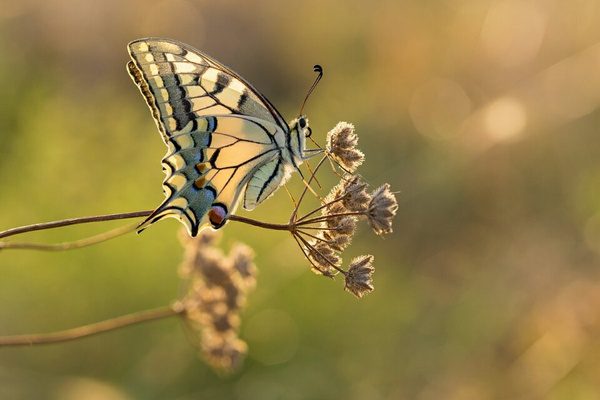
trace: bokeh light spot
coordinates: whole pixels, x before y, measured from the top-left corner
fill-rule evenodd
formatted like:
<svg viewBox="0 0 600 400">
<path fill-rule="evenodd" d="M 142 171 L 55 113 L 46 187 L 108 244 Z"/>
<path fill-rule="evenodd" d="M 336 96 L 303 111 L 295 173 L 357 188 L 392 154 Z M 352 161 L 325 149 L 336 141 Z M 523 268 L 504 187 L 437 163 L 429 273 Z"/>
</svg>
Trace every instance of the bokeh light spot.
<svg viewBox="0 0 600 400">
<path fill-rule="evenodd" d="M 514 0 L 494 2 L 491 6 L 485 19 L 481 35 L 481 41 L 484 53 L 495 63 L 504 67 L 511 67 L 524 64 L 532 60 L 539 51 L 546 29 L 546 18 L 535 6 L 527 2 Z"/>
<path fill-rule="evenodd" d="M 523 131 L 527 122 L 527 117 L 524 105 L 517 99 L 510 97 L 503 97 L 492 102 L 484 111 L 484 123 L 485 131 L 489 137 L 496 141 L 504 141 L 516 139 Z"/>
</svg>

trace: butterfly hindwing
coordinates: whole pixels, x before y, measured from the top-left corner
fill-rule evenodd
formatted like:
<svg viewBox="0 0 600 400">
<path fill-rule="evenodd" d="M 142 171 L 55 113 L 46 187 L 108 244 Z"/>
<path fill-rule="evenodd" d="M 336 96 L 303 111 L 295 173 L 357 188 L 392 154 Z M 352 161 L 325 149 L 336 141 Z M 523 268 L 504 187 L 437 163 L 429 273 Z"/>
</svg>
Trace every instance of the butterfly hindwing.
<svg viewBox="0 0 600 400">
<path fill-rule="evenodd" d="M 166 199 L 147 220 L 145 226 L 165 217 L 172 216 L 179 218 L 194 236 L 203 225 L 210 223 L 214 228 L 218 228 L 236 208 L 240 194 L 250 179 L 265 165 L 280 158 L 279 150 L 275 142 L 274 136 L 278 131 L 276 125 L 248 117 L 232 116 L 213 116 L 195 119 L 197 129 L 169 137 L 167 141 L 169 151 L 162 161 L 166 176 L 163 183 Z M 217 216 L 212 216 L 211 211 L 216 207 Z"/>
</svg>

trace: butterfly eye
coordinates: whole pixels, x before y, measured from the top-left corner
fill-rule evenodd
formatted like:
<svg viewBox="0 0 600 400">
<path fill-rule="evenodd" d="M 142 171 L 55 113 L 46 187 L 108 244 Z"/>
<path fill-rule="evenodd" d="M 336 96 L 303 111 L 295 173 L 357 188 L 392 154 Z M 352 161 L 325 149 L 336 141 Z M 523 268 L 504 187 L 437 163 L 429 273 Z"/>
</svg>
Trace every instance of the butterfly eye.
<svg viewBox="0 0 600 400">
<path fill-rule="evenodd" d="M 312 133 L 312 129 L 309 127 L 307 128 L 307 132 L 305 136 L 307 138 L 311 137 Z"/>
<path fill-rule="evenodd" d="M 306 126 L 306 120 L 304 118 L 300 118 L 298 121 L 298 124 L 301 129 L 304 129 Z"/>
</svg>

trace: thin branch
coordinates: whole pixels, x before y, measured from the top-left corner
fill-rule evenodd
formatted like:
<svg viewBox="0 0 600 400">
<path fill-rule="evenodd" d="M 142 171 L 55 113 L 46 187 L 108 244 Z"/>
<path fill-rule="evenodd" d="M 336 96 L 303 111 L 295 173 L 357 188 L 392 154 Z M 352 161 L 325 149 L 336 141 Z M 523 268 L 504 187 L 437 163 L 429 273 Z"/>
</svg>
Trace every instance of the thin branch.
<svg viewBox="0 0 600 400">
<path fill-rule="evenodd" d="M 328 219 L 337 217 L 352 216 L 363 216 L 367 213 L 359 210 L 355 212 L 349 212 L 339 213 L 324 215 L 303 220 L 299 221 L 295 224 L 299 227 L 303 227 L 303 225 L 322 222 Z"/>
<path fill-rule="evenodd" d="M 251 225 L 274 230 L 285 230 L 289 231 L 293 229 L 291 224 L 277 224 L 264 222 L 232 214 L 227 218 L 231 221 L 242 222 Z"/>
<path fill-rule="evenodd" d="M 297 238 L 297 234 L 292 233 L 292 236 L 301 250 L 304 256 L 309 262 L 312 266 L 312 267 L 318 271 L 324 276 L 329 277 L 333 279 L 333 275 L 329 274 L 328 272 L 323 270 L 314 262 L 312 260 L 309 255 L 305 250 L 299 239 Z"/>
<path fill-rule="evenodd" d="M 300 237 L 300 233 L 307 235 L 307 233 L 300 231 L 298 231 L 294 236 L 298 238 L 307 248 L 311 248 L 314 251 L 322 258 L 332 267 L 345 275 L 347 274 L 346 271 L 345 271 L 333 263 L 317 249 L 313 246 L 305 239 L 301 236 Z"/>
<path fill-rule="evenodd" d="M 304 227 L 302 230 L 298 229 L 297 232 L 299 234 L 301 233 L 311 238 L 329 245 L 329 241 L 323 238 L 304 231 Z"/>
<path fill-rule="evenodd" d="M 309 186 L 313 179 L 315 179 L 316 174 L 320 168 L 327 157 L 323 157 L 314 169 L 314 171 L 308 181 L 309 182 L 302 181 L 305 183 L 305 187 L 302 192 L 298 201 L 298 203 L 295 208 L 290 218 L 290 224 L 293 223 L 296 217 L 298 210 L 303 199 L 306 193 L 310 186 Z"/>
<path fill-rule="evenodd" d="M 67 330 L 43 334 L 38 334 L 7 336 L 0 336 L 0 347 L 7 346 L 15 346 L 45 344 L 56 343 L 77 339 L 121 328 L 127 326 L 147 321 L 159 319 L 183 314 L 185 311 L 180 302 L 173 305 L 134 313 L 91 324 Z"/>
<path fill-rule="evenodd" d="M 117 228 L 113 230 L 90 237 L 74 241 L 55 244 L 22 243 L 16 242 L 6 242 L 0 241 L 0 250 L 7 249 L 25 249 L 45 251 L 57 251 L 68 250 L 85 247 L 105 241 L 125 234 L 134 231 L 139 224 L 136 223 Z"/>
<path fill-rule="evenodd" d="M 332 164 L 334 163 L 347 174 L 352 174 L 352 172 L 347 169 L 343 166 L 341 164 L 330 152 L 326 151 L 325 154 L 327 158 L 328 158 L 333 171 L 339 177 L 343 179 L 343 176 L 337 172 L 336 167 Z"/>
<path fill-rule="evenodd" d="M 133 218 L 146 217 L 152 213 L 152 210 L 148 211 L 142 211 L 126 213 L 112 214 L 98 216 L 74 218 L 50 222 L 30 225 L 10 229 L 0 232 L 0 239 L 11 236 L 28 232 L 48 229 L 85 223 L 97 222 Z"/>
<path fill-rule="evenodd" d="M 327 203 L 323 204 L 319 207 L 304 215 L 295 221 L 298 223 L 306 219 L 310 216 L 334 203 L 344 200 L 347 197 L 352 193 L 357 192 L 364 189 L 364 188 L 368 186 L 366 184 L 362 184 L 357 188 L 355 188 L 347 192 L 343 195 Z M 345 181 L 348 182 L 348 179 L 344 178 L 341 178 Z"/>
</svg>

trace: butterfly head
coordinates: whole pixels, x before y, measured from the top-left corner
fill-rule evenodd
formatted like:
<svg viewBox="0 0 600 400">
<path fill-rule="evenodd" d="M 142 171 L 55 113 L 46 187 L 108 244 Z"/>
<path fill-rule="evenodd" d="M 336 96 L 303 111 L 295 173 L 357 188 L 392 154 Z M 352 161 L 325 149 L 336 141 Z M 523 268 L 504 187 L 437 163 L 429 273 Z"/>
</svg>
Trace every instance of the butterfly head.
<svg viewBox="0 0 600 400">
<path fill-rule="evenodd" d="M 292 154 L 296 161 L 300 164 L 306 157 L 305 153 L 305 149 L 306 139 L 310 137 L 312 133 L 312 131 L 309 125 L 308 120 L 305 116 L 301 115 L 290 123 L 291 138 L 290 145 L 293 154 Z"/>
</svg>

